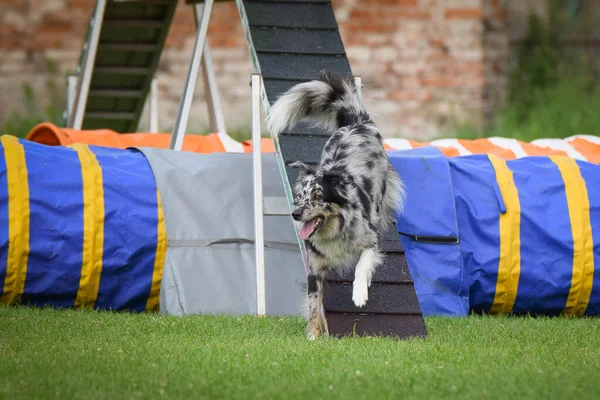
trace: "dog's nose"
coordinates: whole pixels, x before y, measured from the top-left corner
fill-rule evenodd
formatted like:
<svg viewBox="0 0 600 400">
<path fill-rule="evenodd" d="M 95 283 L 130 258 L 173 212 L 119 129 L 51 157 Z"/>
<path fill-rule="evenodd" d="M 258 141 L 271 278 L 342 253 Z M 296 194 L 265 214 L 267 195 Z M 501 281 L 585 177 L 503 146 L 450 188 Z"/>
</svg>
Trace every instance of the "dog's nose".
<svg viewBox="0 0 600 400">
<path fill-rule="evenodd" d="M 300 209 L 295 209 L 291 214 L 293 219 L 297 221 L 300 220 L 300 219 L 302 215 L 302 210 Z"/>
</svg>

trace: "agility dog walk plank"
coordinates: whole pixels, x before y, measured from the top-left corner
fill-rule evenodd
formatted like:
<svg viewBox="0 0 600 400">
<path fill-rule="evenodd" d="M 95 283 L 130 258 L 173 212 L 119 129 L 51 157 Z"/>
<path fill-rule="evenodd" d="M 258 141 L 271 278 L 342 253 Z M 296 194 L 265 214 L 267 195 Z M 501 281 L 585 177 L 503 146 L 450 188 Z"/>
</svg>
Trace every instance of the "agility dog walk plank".
<svg viewBox="0 0 600 400">
<path fill-rule="evenodd" d="M 280 95 L 296 84 L 315 79 L 322 70 L 345 76 L 351 76 L 352 72 L 341 40 L 331 3 L 323 0 L 302 2 L 282 1 L 247 1 L 237 0 L 237 4 L 243 24 L 252 60 L 256 71 L 262 76 L 264 87 L 263 103 L 267 111 Z M 331 276 L 328 282 L 324 302 L 329 325 L 329 334 L 338 337 L 352 335 L 380 335 L 400 337 L 426 336 L 426 330 L 406 260 L 397 232 L 392 231 L 382 237 L 381 246 L 386 255 L 386 261 L 374 275 L 366 308 L 358 309 L 352 302 L 352 276 Z M 274 139 L 278 162 L 289 202 L 292 203 L 291 186 L 297 178 L 297 171 L 288 166 L 295 161 L 316 164 L 330 133 L 313 128 L 306 124 L 298 124 L 295 128 L 286 130 Z"/>
</svg>

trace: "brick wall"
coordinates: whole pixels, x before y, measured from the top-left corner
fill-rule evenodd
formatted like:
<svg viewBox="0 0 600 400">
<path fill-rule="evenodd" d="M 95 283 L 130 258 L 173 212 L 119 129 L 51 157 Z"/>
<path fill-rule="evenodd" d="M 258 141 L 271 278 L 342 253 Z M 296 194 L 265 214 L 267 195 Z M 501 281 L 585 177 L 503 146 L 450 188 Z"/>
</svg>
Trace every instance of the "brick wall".
<svg viewBox="0 0 600 400">
<path fill-rule="evenodd" d="M 366 104 L 388 137 L 403 136 L 424 140 L 449 132 L 455 124 L 467 122 L 480 125 L 490 121 L 504 96 L 509 48 L 507 21 L 507 0 L 332 0 L 354 74 L 363 76 Z M 31 85 L 41 106 L 49 101 L 45 85 L 50 77 L 58 83 L 60 95 L 65 92 L 66 74 L 75 69 L 94 0 L 0 0 L 0 122 L 4 121 L 12 110 L 23 106 L 21 86 L 26 82 Z M 214 8 L 209 34 L 216 73 L 228 126 L 232 129 L 250 128 L 250 89 L 248 85 L 252 67 L 234 3 L 217 3 Z M 159 68 L 161 127 L 168 130 L 172 126 L 188 67 L 195 29 L 192 10 L 181 0 Z M 202 82 L 199 78 L 189 129 L 199 131 L 207 126 Z M 58 67 L 55 76 L 47 72 L 47 58 Z M 144 118 L 141 129 L 148 127 Z"/>
<path fill-rule="evenodd" d="M 480 126 L 486 119 L 484 112 L 486 108 L 486 76 L 496 79 L 495 74 L 488 74 L 487 70 L 494 70 L 493 64 L 503 72 L 502 59 L 506 59 L 508 48 L 505 42 L 498 37 L 505 33 L 502 11 L 505 2 L 486 0 L 368 0 L 345 1 L 336 1 L 336 13 L 354 72 L 363 76 L 369 108 L 381 116 L 377 121 L 391 136 L 406 136 L 425 139 L 448 132 L 457 124 L 470 123 Z M 484 28 L 485 18 L 494 18 L 496 28 L 493 32 Z M 484 51 L 486 36 L 493 37 L 493 50 L 489 52 Z M 501 92 L 501 83 L 495 82 L 492 87 Z M 488 61 L 486 52 L 492 56 Z"/>
</svg>

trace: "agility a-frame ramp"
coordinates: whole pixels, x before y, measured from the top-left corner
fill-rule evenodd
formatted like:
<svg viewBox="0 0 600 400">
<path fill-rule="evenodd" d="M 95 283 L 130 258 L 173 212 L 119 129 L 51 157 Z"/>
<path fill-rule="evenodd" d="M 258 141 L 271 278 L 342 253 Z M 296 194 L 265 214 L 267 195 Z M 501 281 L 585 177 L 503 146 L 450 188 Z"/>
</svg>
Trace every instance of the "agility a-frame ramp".
<svg viewBox="0 0 600 400">
<path fill-rule="evenodd" d="M 296 180 L 298 172 L 288 166 L 298 160 L 315 165 L 330 134 L 302 124 L 273 138 L 286 198 L 263 198 L 262 193 L 261 156 L 260 141 L 261 105 L 266 114 L 277 97 L 297 83 L 315 79 L 320 71 L 325 70 L 350 77 L 352 73 L 338 29 L 331 2 L 326 0 L 297 1 L 293 0 L 266 1 L 236 0 L 237 5 L 255 72 L 252 79 L 253 134 L 256 244 L 257 308 L 258 315 L 265 315 L 265 294 L 264 255 L 262 221 L 264 215 L 289 215 L 293 202 L 290 184 Z M 352 301 L 352 276 L 330 276 L 326 286 L 324 302 L 329 335 L 338 337 L 350 335 L 369 336 L 379 335 L 403 338 L 427 335 L 425 325 L 397 229 L 393 229 L 381 237 L 380 246 L 386 255 L 384 264 L 379 267 L 372 280 L 367 304 L 361 308 L 355 307 Z M 225 129 L 208 50 L 207 33 L 214 0 L 200 1 L 186 0 L 187 4 L 192 4 L 197 17 L 198 27 L 191 61 L 169 147 L 180 151 L 185 136 L 198 73 L 202 67 L 207 85 L 207 97 L 212 129 L 219 132 Z M 89 49 L 78 78 L 78 88 L 68 109 L 69 121 L 85 121 L 91 111 L 84 104 L 88 96 L 91 100 L 98 73 L 118 76 L 109 89 L 116 90 L 131 84 L 120 72 L 144 72 L 137 85 L 142 88 L 135 104 L 141 109 L 155 70 L 158 57 L 154 52 L 148 67 L 99 66 L 94 59 L 95 51 L 101 47 L 104 30 L 97 27 L 88 36 L 86 43 Z M 165 16 L 163 29 L 167 30 L 173 12 L 170 8 L 177 1 L 121 1 L 98 0 L 95 20 L 102 19 L 101 7 L 126 7 L 130 22 L 134 22 L 134 13 L 141 12 L 140 19 L 147 20 L 143 11 L 148 4 L 160 5 L 170 12 Z M 99 117 L 107 117 L 104 121 L 120 121 L 122 117 L 136 117 L 128 120 L 132 125 L 111 128 L 121 132 L 131 132 L 136 128 L 139 117 L 136 110 L 134 115 L 90 114 L 98 124 Z M 113 103 L 106 102 L 108 112 L 121 112 L 112 98 Z M 156 43 L 162 48 L 165 39 L 159 35 Z M 304 257 L 304 245 L 298 236 L 299 246 Z M 81 125 L 71 124 L 79 130 Z"/>
</svg>

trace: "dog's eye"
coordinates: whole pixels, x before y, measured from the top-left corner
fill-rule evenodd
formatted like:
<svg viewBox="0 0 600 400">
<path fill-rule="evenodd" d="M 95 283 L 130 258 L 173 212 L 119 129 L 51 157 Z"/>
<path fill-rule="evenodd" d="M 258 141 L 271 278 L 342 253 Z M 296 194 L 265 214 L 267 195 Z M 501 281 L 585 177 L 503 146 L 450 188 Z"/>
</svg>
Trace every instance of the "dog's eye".
<svg viewBox="0 0 600 400">
<path fill-rule="evenodd" d="M 318 202 L 322 201 L 322 197 L 319 195 L 317 193 L 314 197 L 314 200 Z"/>
</svg>

